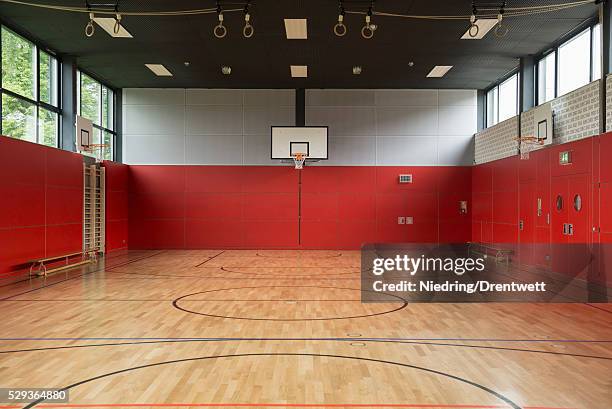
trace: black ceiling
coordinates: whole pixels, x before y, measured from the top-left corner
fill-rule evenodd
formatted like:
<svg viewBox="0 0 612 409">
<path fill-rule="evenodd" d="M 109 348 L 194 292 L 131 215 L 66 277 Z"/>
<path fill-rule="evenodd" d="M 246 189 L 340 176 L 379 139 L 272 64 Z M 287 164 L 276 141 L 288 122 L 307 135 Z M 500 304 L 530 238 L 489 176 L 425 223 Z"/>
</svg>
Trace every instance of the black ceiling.
<svg viewBox="0 0 612 409">
<path fill-rule="evenodd" d="M 98 26 L 94 38 L 87 38 L 83 34 L 88 15 L 47 10 L 0 2 L 0 14 L 3 20 L 60 53 L 77 56 L 80 67 L 117 88 L 134 87 L 279 88 L 484 88 L 517 66 L 517 57 L 537 53 L 562 36 L 596 14 L 597 6 L 591 4 L 562 11 L 531 16 L 507 18 L 504 22 L 511 29 L 505 38 L 499 39 L 491 33 L 481 41 L 458 40 L 469 24 L 463 21 L 434 21 L 375 16 L 372 21 L 380 25 L 373 39 L 365 40 L 359 34 L 365 16 L 352 14 L 345 17 L 349 32 L 343 39 L 331 33 L 337 17 L 338 4 L 337 0 L 254 0 L 251 7 L 255 36 L 249 40 L 242 37 L 243 13 L 227 13 L 225 17 L 229 32 L 225 39 L 217 39 L 211 34 L 217 18 L 215 14 L 183 17 L 124 17 L 124 25 L 134 35 L 134 39 L 113 39 Z M 376 11 L 422 15 L 471 15 L 471 0 L 376 0 Z M 120 0 L 120 9 L 133 11 L 170 10 L 215 7 L 215 0 Z M 308 40 L 286 40 L 282 18 L 308 18 Z M 170 78 L 156 77 L 145 67 L 144 63 L 162 63 L 175 74 Z M 455 65 L 444 79 L 426 79 L 426 75 L 434 65 Z M 561 0 L 508 0 L 507 7 L 529 6 L 556 3 Z M 308 65 L 309 77 L 305 79 L 291 79 L 288 66 L 292 65 Z M 84 7 L 85 0 L 39 0 L 38 3 Z M 347 0 L 344 6 L 350 10 L 366 11 L 369 1 Z M 232 66 L 232 76 L 221 75 L 221 65 Z M 243 0 L 228 0 L 220 2 L 229 9 Z M 353 65 L 363 66 L 360 77 L 351 74 Z"/>
</svg>

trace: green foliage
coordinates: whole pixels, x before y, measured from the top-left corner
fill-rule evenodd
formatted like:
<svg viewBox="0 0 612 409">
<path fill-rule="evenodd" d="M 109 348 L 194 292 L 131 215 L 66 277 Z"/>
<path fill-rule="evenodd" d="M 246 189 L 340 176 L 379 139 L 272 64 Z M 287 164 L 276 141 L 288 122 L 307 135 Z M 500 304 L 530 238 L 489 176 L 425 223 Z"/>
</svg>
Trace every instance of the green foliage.
<svg viewBox="0 0 612 409">
<path fill-rule="evenodd" d="M 1 32 L 2 52 L 2 88 L 34 101 L 37 97 L 36 87 L 38 82 L 40 101 L 53 106 L 58 106 L 57 84 L 58 64 L 56 59 L 44 51 L 39 50 L 40 77 L 37 82 L 36 56 L 37 46 L 2 26 Z M 45 145 L 57 147 L 59 118 L 57 113 L 26 100 L 2 93 L 2 134 L 16 138 L 36 142 L 38 130 L 38 142 Z M 81 116 L 91 119 L 94 124 L 108 129 L 112 128 L 112 91 L 85 74 L 80 74 L 81 87 L 80 92 Z M 100 155 L 104 159 L 112 159 L 113 133 L 95 129 L 94 143 L 105 143 L 111 146 Z"/>
</svg>

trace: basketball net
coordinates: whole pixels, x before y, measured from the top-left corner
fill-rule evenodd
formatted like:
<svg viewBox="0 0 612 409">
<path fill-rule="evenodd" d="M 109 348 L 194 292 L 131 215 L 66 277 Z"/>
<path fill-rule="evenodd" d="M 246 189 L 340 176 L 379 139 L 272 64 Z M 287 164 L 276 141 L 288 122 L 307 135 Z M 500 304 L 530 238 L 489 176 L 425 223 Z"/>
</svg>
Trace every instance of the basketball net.
<svg viewBox="0 0 612 409">
<path fill-rule="evenodd" d="M 520 144 L 519 143 L 520 159 L 523 160 L 529 160 L 530 156 L 530 152 L 534 150 L 537 145 L 543 145 L 543 141 L 535 137 L 531 137 L 527 136 L 527 137 L 518 137 Z"/>
<path fill-rule="evenodd" d="M 292 155 L 295 165 L 295 169 L 303 169 L 304 164 L 306 157 L 307 156 L 302 153 L 297 153 Z"/>
</svg>

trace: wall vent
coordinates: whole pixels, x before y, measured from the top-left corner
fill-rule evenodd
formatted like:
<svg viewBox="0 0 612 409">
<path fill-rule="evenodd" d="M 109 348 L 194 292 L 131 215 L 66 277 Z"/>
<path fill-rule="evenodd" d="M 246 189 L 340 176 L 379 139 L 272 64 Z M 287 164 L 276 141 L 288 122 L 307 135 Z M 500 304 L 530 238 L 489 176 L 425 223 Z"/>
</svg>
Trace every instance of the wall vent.
<svg viewBox="0 0 612 409">
<path fill-rule="evenodd" d="M 399 183 L 412 183 L 413 180 L 412 175 L 413 174 L 400 174 L 399 177 Z"/>
</svg>

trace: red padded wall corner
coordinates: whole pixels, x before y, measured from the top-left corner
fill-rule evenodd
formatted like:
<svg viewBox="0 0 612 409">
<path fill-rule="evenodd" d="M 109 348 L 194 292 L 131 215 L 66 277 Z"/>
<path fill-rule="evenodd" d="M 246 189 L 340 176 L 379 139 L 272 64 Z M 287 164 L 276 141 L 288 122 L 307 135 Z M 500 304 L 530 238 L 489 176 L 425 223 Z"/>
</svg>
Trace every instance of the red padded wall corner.
<svg viewBox="0 0 612 409">
<path fill-rule="evenodd" d="M 129 212 L 128 208 L 129 180 L 129 166 L 111 161 L 104 161 L 103 166 L 105 170 L 106 206 L 106 229 L 105 233 L 106 241 L 105 245 L 107 253 L 119 250 L 123 250 L 127 249 L 129 244 L 128 235 L 128 216 Z"/>
<path fill-rule="evenodd" d="M 16 139 L 0 136 L 0 194 L 2 198 L 0 205 L 0 278 L 14 273 L 21 274 L 27 266 L 27 261 L 31 259 L 80 251 L 82 247 L 83 181 L 83 159 L 81 155 Z"/>
</svg>

